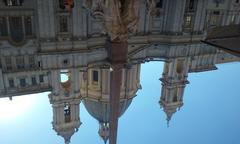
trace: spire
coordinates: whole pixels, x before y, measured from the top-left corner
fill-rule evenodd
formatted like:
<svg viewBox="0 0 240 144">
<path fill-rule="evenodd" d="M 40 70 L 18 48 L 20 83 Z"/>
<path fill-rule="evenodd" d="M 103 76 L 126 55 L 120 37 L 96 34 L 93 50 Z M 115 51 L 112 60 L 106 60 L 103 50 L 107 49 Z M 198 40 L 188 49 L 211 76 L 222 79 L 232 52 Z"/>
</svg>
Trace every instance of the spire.
<svg viewBox="0 0 240 144">
<path fill-rule="evenodd" d="M 167 126 L 168 128 L 173 114 L 175 112 L 171 111 L 167 111 L 165 112 L 167 116 L 166 121 L 167 119 Z"/>
<path fill-rule="evenodd" d="M 98 130 L 99 135 L 103 140 L 105 144 L 106 144 L 109 139 L 109 129 L 110 131 L 109 127 L 109 123 L 98 123 L 100 124 L 99 131 Z"/>
<path fill-rule="evenodd" d="M 104 144 L 107 144 L 108 138 L 103 138 L 104 142 Z"/>
<path fill-rule="evenodd" d="M 167 119 L 165 120 L 170 121 L 174 112 L 168 111 L 166 112 L 167 118 Z"/>
<path fill-rule="evenodd" d="M 57 134 L 63 137 L 64 139 L 65 144 L 70 144 L 72 135 L 75 133 L 75 130 L 65 130 L 61 131 Z"/>
<path fill-rule="evenodd" d="M 70 144 L 70 139 L 65 139 L 65 144 Z"/>
</svg>

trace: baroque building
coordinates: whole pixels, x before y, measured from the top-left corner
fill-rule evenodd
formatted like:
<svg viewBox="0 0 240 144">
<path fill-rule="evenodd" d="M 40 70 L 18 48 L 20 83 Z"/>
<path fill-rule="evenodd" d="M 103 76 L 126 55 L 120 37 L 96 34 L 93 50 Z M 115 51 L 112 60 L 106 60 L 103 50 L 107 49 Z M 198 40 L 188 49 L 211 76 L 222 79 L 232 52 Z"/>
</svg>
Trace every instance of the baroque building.
<svg viewBox="0 0 240 144">
<path fill-rule="evenodd" d="M 69 143 L 71 137 L 81 125 L 79 105 L 82 101 L 88 111 L 99 123 L 99 134 L 106 143 L 110 136 L 110 118 L 111 108 L 110 100 L 113 82 L 115 79 L 112 75 L 114 67 L 110 60 L 108 44 L 109 39 L 118 41 L 122 39 L 127 40 L 126 51 L 126 58 L 118 76 L 120 90 L 112 92 L 119 95 L 119 105 L 116 116 L 118 118 L 127 110 L 140 86 L 140 64 L 151 61 L 165 61 L 164 70 L 162 77 L 162 90 L 159 102 L 169 121 L 178 108 L 183 105 L 184 89 L 188 83 L 188 73 L 205 71 L 217 69 L 216 64 L 239 61 L 239 58 L 200 42 L 206 37 L 207 30 L 217 26 L 240 24 L 240 2 L 236 0 L 154 0 L 148 0 L 130 1 L 125 11 L 119 15 L 109 12 L 106 8 L 106 3 L 100 0 L 0 0 L 0 97 L 12 97 L 21 95 L 45 92 L 50 92 L 49 99 L 53 109 L 53 129 L 65 139 L 65 143 Z M 109 24 L 108 18 L 115 14 L 125 22 L 123 26 L 119 27 L 119 21 L 114 25 Z M 63 80 L 63 75 L 67 76 L 67 81 Z M 115 58 L 119 53 L 114 53 Z M 130 7 L 137 4 L 138 7 Z M 132 11 L 137 11 L 138 15 Z"/>
<path fill-rule="evenodd" d="M 112 78 L 111 71 L 107 65 L 103 66 L 96 64 L 97 65 L 91 64 L 85 72 L 82 72 L 82 78 L 80 81 L 82 85 L 80 89 L 83 100 L 84 105 L 90 115 L 94 117 L 99 123 L 99 136 L 103 139 L 105 143 L 108 141 L 110 132 L 109 124 L 110 122 L 110 85 L 113 85 L 111 80 Z M 120 117 L 127 109 L 136 95 L 136 93 L 140 87 L 140 64 L 129 67 L 123 68 L 123 71 L 120 77 L 122 80 L 120 92 L 120 100 L 118 117 Z"/>
</svg>

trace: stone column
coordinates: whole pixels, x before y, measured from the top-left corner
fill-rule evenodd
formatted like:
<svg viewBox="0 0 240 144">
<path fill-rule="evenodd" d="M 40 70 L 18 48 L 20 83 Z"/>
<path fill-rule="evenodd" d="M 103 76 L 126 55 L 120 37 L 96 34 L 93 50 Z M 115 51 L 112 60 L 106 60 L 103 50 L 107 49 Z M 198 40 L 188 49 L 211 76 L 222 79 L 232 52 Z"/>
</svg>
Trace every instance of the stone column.
<svg viewBox="0 0 240 144">
<path fill-rule="evenodd" d="M 38 19 L 39 33 L 40 38 L 50 38 L 55 37 L 55 25 L 54 20 L 55 22 L 54 8 L 54 4 L 53 0 L 37 0 L 37 4 L 38 12 L 37 10 L 38 15 Z"/>
<path fill-rule="evenodd" d="M 81 21 L 82 17 L 82 2 L 79 0 L 74 0 L 74 8 L 72 9 L 73 25 L 72 24 L 73 36 L 76 37 L 80 37 L 82 32 L 82 28 L 83 29 Z"/>
<path fill-rule="evenodd" d="M 182 27 L 183 21 L 185 10 L 185 6 L 186 0 L 168 0 L 168 4 L 166 10 L 167 15 L 165 27 L 166 31 L 173 33 L 177 33 L 182 32 Z"/>
<path fill-rule="evenodd" d="M 196 15 L 195 16 L 194 31 L 199 31 L 197 32 L 202 31 L 203 31 L 205 22 L 206 12 L 207 0 L 198 0 L 197 7 Z"/>
<path fill-rule="evenodd" d="M 73 68 L 75 69 L 71 69 L 71 81 L 72 87 L 71 85 L 73 92 L 74 93 L 80 93 L 80 74 L 77 68 Z"/>
<path fill-rule="evenodd" d="M 53 95 L 59 95 L 60 93 L 60 71 L 58 70 L 52 70 L 51 73 L 50 77 L 51 79 L 51 85 L 53 90 L 52 91 Z"/>
</svg>

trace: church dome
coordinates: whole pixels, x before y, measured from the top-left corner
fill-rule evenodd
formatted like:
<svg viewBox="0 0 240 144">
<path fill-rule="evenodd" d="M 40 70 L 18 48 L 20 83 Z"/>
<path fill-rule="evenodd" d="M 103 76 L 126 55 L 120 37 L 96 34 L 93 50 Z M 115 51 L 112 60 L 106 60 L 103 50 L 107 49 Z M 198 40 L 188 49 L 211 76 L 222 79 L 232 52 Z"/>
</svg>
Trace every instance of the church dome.
<svg viewBox="0 0 240 144">
<path fill-rule="evenodd" d="M 109 122 L 110 116 L 110 103 L 108 102 L 96 101 L 88 99 L 84 99 L 83 102 L 85 107 L 90 115 L 96 119 L 101 123 L 105 123 Z M 120 102 L 119 117 L 125 112 L 131 103 L 132 101 L 132 99 L 128 99 Z"/>
</svg>

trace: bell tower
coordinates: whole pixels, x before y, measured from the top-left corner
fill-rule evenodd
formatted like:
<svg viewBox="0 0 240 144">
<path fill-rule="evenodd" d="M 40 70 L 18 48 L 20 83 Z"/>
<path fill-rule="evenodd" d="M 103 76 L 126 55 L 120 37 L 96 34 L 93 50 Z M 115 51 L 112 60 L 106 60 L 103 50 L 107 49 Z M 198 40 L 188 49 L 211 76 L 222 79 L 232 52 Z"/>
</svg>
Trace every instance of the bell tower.
<svg viewBox="0 0 240 144">
<path fill-rule="evenodd" d="M 175 59 L 170 59 L 165 62 L 164 69 L 164 71 L 161 79 L 160 79 L 162 82 L 162 88 L 160 102 L 159 100 L 160 106 L 164 109 L 162 110 L 166 113 L 167 119 L 168 124 L 173 114 L 179 109 L 183 106 L 183 96 L 185 87 L 189 82 L 187 81 L 189 65 L 189 58 L 177 58 Z"/>
<path fill-rule="evenodd" d="M 55 70 L 51 71 L 51 75 L 52 87 L 53 89 L 51 94 L 49 94 L 50 103 L 52 104 L 53 112 L 53 123 L 52 121 L 53 128 L 57 133 L 59 135 L 63 137 L 65 141 L 65 144 L 69 144 L 72 136 L 76 131 L 77 133 L 79 126 L 80 128 L 81 123 L 79 115 L 79 106 L 81 101 L 81 97 L 78 91 L 74 90 L 78 84 L 77 78 L 78 76 L 77 70 L 73 69 L 71 70 L 64 70 L 66 71 Z M 63 83 L 61 79 L 63 78 L 62 74 L 66 75 L 67 77 L 65 81 Z M 74 81 L 71 80 L 74 78 Z"/>
</svg>

